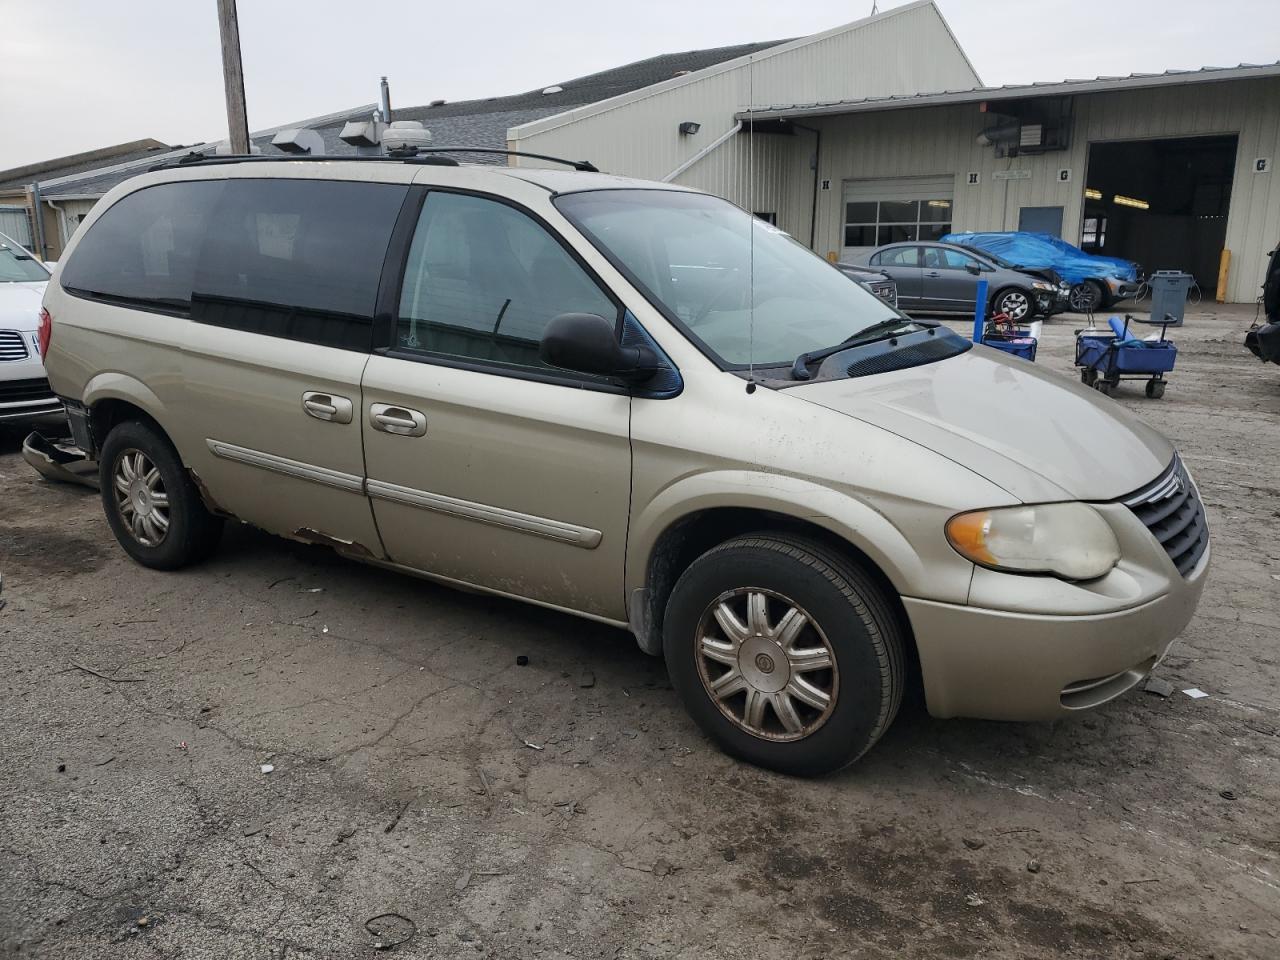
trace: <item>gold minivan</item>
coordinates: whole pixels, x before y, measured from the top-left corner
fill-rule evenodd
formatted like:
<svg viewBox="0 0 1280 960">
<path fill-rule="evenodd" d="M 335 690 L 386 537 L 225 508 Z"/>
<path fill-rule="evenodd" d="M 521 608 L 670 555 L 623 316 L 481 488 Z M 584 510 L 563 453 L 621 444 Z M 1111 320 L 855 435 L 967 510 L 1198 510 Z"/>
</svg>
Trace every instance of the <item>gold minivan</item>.
<svg viewBox="0 0 1280 960">
<path fill-rule="evenodd" d="M 395 570 L 539 604 L 630 630 L 644 651 L 665 656 L 674 685 L 696 722 L 730 754 L 800 775 L 835 770 L 864 754 L 891 724 L 907 685 L 918 685 L 933 716 L 1029 720 L 1063 717 L 1111 700 L 1142 681 L 1190 619 L 1204 586 L 1210 555 L 1204 511 L 1193 480 L 1167 440 L 1094 391 L 900 313 L 778 230 L 726 201 L 687 189 L 574 170 L 465 165 L 434 154 L 404 159 L 216 159 L 161 168 L 114 188 L 83 223 L 48 286 L 41 336 L 51 385 L 65 402 L 77 445 L 98 461 L 106 517 L 124 549 L 142 565 L 172 569 L 208 556 L 227 517 Z"/>
</svg>

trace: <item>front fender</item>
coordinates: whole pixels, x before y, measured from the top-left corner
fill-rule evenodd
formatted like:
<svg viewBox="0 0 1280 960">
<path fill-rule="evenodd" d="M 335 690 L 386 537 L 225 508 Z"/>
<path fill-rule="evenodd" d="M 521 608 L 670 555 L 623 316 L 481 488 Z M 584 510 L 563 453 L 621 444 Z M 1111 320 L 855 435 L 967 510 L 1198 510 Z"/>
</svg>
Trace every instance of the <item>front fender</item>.
<svg viewBox="0 0 1280 960">
<path fill-rule="evenodd" d="M 758 509 L 811 522 L 833 533 L 865 554 L 882 572 L 901 596 L 947 597 L 952 602 L 965 603 L 973 566 L 947 548 L 955 562 L 929 564 L 929 577 L 926 583 L 925 560 L 899 529 L 874 506 L 835 489 L 793 476 L 740 470 L 721 470 L 692 475 L 678 480 L 661 491 L 633 517 L 626 564 L 627 595 L 646 586 L 650 558 L 661 535 L 674 524 L 700 511 L 718 508 Z M 942 524 L 938 523 L 938 538 L 942 540 Z"/>
</svg>

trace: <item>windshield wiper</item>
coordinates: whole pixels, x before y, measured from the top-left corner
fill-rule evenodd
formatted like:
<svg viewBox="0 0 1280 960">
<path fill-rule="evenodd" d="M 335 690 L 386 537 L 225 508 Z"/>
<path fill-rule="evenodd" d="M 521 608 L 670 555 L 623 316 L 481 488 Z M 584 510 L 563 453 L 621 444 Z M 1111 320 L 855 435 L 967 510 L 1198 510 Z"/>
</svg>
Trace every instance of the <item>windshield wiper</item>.
<svg viewBox="0 0 1280 960">
<path fill-rule="evenodd" d="M 880 321 L 860 331 L 838 344 L 823 349 L 802 354 L 795 359 L 792 369 L 792 378 L 798 380 L 807 380 L 813 378 L 807 368 L 810 364 L 820 361 L 857 345 L 868 343 L 887 338 L 890 331 L 911 324 L 926 328 L 940 326 L 937 321 L 923 321 L 900 317 Z"/>
</svg>

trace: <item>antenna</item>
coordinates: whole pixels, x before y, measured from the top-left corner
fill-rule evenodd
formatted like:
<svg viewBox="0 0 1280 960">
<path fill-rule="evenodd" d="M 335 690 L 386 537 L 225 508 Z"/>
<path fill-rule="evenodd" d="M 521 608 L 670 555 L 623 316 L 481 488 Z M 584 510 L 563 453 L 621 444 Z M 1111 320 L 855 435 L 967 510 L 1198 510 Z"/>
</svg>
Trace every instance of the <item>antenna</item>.
<svg viewBox="0 0 1280 960">
<path fill-rule="evenodd" d="M 749 373 L 747 393 L 755 391 L 754 368 L 754 325 L 756 300 L 754 282 L 754 242 L 756 230 L 755 216 L 756 204 L 756 183 L 754 173 L 754 118 L 751 112 L 754 107 L 754 55 L 748 59 L 748 156 L 747 161 L 749 216 L 748 220 L 749 234 L 749 269 L 748 273 L 749 317 Z"/>
</svg>

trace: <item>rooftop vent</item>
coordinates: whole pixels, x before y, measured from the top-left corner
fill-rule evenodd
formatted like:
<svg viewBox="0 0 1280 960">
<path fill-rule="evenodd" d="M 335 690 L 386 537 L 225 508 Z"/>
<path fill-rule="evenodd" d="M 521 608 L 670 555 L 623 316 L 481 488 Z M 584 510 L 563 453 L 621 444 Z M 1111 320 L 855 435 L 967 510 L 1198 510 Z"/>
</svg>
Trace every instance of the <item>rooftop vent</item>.
<svg viewBox="0 0 1280 960">
<path fill-rule="evenodd" d="M 320 155 L 325 153 L 322 137 L 314 130 L 303 128 L 293 128 L 279 131 L 273 138 L 271 145 L 286 153 L 305 155 Z"/>
<path fill-rule="evenodd" d="M 431 107 L 435 107 L 444 105 L 447 101 L 444 99 L 437 99 L 430 102 L 429 105 Z"/>
<path fill-rule="evenodd" d="M 549 95 L 563 92 L 563 87 L 558 85 L 553 85 L 545 88 L 540 92 L 544 95 Z"/>
<path fill-rule="evenodd" d="M 432 134 L 418 121 L 393 121 L 382 133 L 381 141 L 384 150 L 388 152 L 409 151 L 428 146 L 432 143 Z"/>
</svg>

